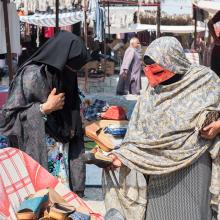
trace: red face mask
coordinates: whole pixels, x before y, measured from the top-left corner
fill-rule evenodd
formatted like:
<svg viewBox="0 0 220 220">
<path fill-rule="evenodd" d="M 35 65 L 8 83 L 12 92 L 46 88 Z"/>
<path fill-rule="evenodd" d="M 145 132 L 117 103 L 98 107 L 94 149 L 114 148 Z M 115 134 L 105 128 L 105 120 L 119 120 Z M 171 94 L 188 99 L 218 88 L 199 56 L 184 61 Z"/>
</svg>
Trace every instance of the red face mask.
<svg viewBox="0 0 220 220">
<path fill-rule="evenodd" d="M 165 69 L 159 65 L 157 64 L 152 64 L 144 68 L 144 72 L 147 78 L 148 78 L 149 84 L 153 87 L 154 87 L 167 80 L 174 76 L 175 74 L 171 72 L 170 71 Z"/>
</svg>

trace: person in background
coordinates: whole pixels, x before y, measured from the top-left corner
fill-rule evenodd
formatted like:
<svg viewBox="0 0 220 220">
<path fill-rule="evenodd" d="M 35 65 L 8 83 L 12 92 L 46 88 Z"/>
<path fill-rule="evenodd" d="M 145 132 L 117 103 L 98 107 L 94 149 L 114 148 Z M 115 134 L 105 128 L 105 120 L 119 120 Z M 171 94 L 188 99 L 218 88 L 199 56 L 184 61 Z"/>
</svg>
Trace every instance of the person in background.
<svg viewBox="0 0 220 220">
<path fill-rule="evenodd" d="M 54 37 L 50 39 L 41 47 L 18 69 L 10 86 L 8 99 L 2 111 L 0 123 L 0 133 L 8 137 L 11 147 L 18 147 L 29 155 L 63 183 L 70 186 L 70 189 L 75 192 L 80 196 L 83 196 L 85 185 L 85 163 L 79 158 L 84 152 L 84 145 L 82 125 L 80 114 L 80 100 L 78 92 L 77 74 L 76 70 L 80 69 L 83 65 L 87 63 L 90 56 L 82 40 L 74 34 L 67 32 L 60 32 Z"/>
<path fill-rule="evenodd" d="M 214 40 L 214 47 L 212 51 L 211 60 L 211 68 L 220 78 L 220 38 L 216 33 L 214 28 L 214 24 L 215 24 L 220 21 L 220 11 L 218 11 L 212 19 L 208 21 L 208 26 L 210 33 L 212 36 Z"/>
<path fill-rule="evenodd" d="M 138 38 L 135 37 L 130 40 L 130 46 L 126 51 L 124 55 L 124 56 L 120 72 L 119 80 L 116 91 L 116 94 L 119 95 L 133 94 L 138 95 L 140 94 L 141 86 L 141 68 L 142 64 L 141 57 L 141 52 L 140 54 L 141 47 L 140 42 Z"/>
</svg>

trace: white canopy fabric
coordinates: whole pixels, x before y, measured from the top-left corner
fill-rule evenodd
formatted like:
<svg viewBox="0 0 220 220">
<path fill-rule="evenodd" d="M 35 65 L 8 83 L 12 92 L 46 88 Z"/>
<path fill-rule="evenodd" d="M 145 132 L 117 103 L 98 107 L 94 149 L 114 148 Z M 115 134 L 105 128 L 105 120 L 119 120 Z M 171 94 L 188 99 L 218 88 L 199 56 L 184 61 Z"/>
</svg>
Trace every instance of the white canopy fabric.
<svg viewBox="0 0 220 220">
<path fill-rule="evenodd" d="M 56 25 L 55 18 L 55 14 L 50 14 L 52 15 L 47 14 L 43 15 L 44 14 L 33 14 L 35 15 L 25 16 L 20 16 L 20 21 L 39 26 L 48 27 L 55 27 Z M 81 21 L 83 21 L 83 12 L 80 11 L 78 12 L 63 13 L 59 14 L 59 27 L 71 25 L 77 23 Z"/>
<path fill-rule="evenodd" d="M 219 2 L 200 0 L 195 1 L 195 0 L 192 2 L 198 7 L 210 13 L 210 14 L 214 14 L 218 11 L 220 11 L 220 0 Z"/>
<path fill-rule="evenodd" d="M 128 27 L 122 27 L 120 28 L 111 26 L 110 33 L 112 34 L 125 33 L 136 32 L 140 32 L 145 30 L 152 31 L 156 31 L 156 25 L 140 24 L 134 24 Z M 180 34 L 189 33 L 193 33 L 195 28 L 193 25 L 181 26 L 169 26 L 163 25 L 159 28 L 161 29 L 161 33 L 173 33 Z M 197 27 L 197 32 L 201 32 L 205 31 L 205 27 L 199 27 L 201 26 Z M 107 33 L 107 30 L 106 31 Z"/>
</svg>

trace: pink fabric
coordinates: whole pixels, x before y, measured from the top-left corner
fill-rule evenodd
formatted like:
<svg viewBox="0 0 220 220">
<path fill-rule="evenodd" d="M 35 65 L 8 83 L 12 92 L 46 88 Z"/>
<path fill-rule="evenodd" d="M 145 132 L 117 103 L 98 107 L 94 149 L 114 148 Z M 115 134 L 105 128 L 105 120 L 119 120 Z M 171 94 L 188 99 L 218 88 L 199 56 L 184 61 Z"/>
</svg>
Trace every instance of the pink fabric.
<svg viewBox="0 0 220 220">
<path fill-rule="evenodd" d="M 20 203 L 24 200 L 24 198 L 37 191 L 45 188 L 50 187 L 54 189 L 67 201 L 76 207 L 82 207 L 88 210 L 88 211 L 93 218 L 97 220 L 103 220 L 103 217 L 98 213 L 93 212 L 84 201 L 62 184 L 46 170 L 42 167 L 35 161 L 29 156 L 25 153 L 17 149 L 13 148 L 6 148 L 1 150 L 0 151 L 0 215 L 0 219 L 8 220 L 12 220 L 17 219 L 15 215 L 16 211 L 19 207 Z"/>
<path fill-rule="evenodd" d="M 6 102 L 6 101 L 8 97 L 8 92 L 0 92 L 0 110 Z"/>
<path fill-rule="evenodd" d="M 54 28 L 52 27 L 45 27 L 44 37 L 46 38 L 50 38 L 54 36 Z"/>
</svg>

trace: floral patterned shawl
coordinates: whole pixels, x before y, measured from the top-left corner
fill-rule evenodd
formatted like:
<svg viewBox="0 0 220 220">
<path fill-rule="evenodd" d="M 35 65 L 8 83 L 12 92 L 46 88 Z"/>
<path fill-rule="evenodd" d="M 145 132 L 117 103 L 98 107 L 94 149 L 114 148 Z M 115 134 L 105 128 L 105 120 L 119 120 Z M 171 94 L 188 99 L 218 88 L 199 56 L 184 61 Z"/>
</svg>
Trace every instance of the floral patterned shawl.
<svg viewBox="0 0 220 220">
<path fill-rule="evenodd" d="M 181 45 L 174 37 L 161 37 L 153 42 L 147 49 L 145 55 L 147 55 L 163 67 L 175 73 L 184 75 L 181 80 L 169 85 L 160 85 L 155 88 L 147 87 L 146 91 L 140 96 L 132 115 L 126 136 L 120 148 L 116 153 L 125 165 L 132 170 L 135 170 L 143 174 L 152 175 L 160 175 L 170 173 L 188 166 L 200 158 L 207 150 L 210 151 L 212 159 L 212 177 L 210 190 L 212 194 L 212 204 L 215 211 L 219 210 L 220 188 L 220 158 L 219 154 L 220 144 L 220 136 L 216 137 L 215 140 L 206 140 L 200 137 L 199 132 L 201 121 L 204 121 L 206 113 L 210 110 L 220 111 L 220 79 L 208 67 L 191 65 L 186 58 Z"/>
</svg>

